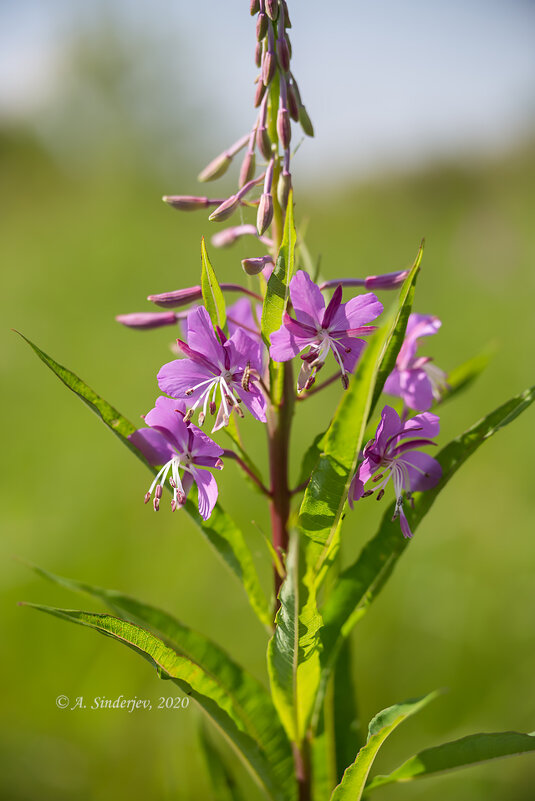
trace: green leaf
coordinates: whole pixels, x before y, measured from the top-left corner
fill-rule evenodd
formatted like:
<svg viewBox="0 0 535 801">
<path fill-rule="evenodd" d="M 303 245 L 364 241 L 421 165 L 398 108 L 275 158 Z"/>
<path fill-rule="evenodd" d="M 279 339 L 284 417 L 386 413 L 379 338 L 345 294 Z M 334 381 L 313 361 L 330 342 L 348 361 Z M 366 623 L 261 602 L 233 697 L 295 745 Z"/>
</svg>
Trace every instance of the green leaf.
<svg viewBox="0 0 535 801">
<path fill-rule="evenodd" d="M 439 404 L 434 404 L 439 407 L 447 400 L 449 400 L 472 384 L 473 382 L 490 363 L 493 353 L 492 349 L 488 348 L 486 350 L 474 357 L 461 364 L 449 373 L 447 379 L 448 387 L 441 399 Z"/>
<path fill-rule="evenodd" d="M 212 797 L 214 801 L 243 801 L 243 797 L 239 789 L 232 773 L 222 756 L 211 740 L 204 725 L 200 726 L 199 739 L 202 751 L 205 758 L 206 767 L 211 782 L 212 790 Z"/>
<path fill-rule="evenodd" d="M 528 734 L 513 732 L 501 732 L 499 733 L 478 733 L 434 747 L 423 750 L 409 759 L 390 774 L 377 776 L 366 786 L 366 791 L 395 782 L 403 782 L 469 766 L 496 759 L 535 751 L 535 733 Z"/>
<path fill-rule="evenodd" d="M 295 267 L 295 255 L 296 233 L 293 214 L 293 194 L 290 190 L 283 234 L 283 238 L 275 267 L 269 279 L 262 311 L 261 329 L 266 346 L 270 346 L 270 335 L 281 327 L 283 315 L 288 302 L 289 286 Z"/>
<path fill-rule="evenodd" d="M 246 591 L 251 605 L 261 622 L 271 629 L 272 618 L 270 609 L 260 584 L 251 554 L 241 531 L 218 503 L 216 505 L 210 518 L 206 521 L 201 518 L 194 503 L 188 498 L 185 510 L 220 557 L 240 581 Z M 134 425 L 89 387 L 76 375 L 55 361 L 27 338 L 21 335 L 37 355 L 58 378 L 101 418 L 104 423 L 121 441 L 130 450 L 144 463 L 154 475 L 155 470 L 146 460 L 139 450 L 132 445 L 128 438 L 136 429 Z"/>
<path fill-rule="evenodd" d="M 338 549 L 340 528 L 349 485 L 355 469 L 367 422 L 372 413 L 376 401 L 401 345 L 414 294 L 414 283 L 418 273 L 422 249 L 402 287 L 395 316 L 370 339 L 358 368 L 342 398 L 331 423 L 321 443 L 323 449 L 305 492 L 299 515 L 299 524 L 305 535 L 315 542 L 316 560 L 315 570 L 318 582 L 322 580 Z"/>
<path fill-rule="evenodd" d="M 394 503 L 385 512 L 378 532 L 364 547 L 356 561 L 342 572 L 331 595 L 326 602 L 322 611 L 324 622 L 322 633 L 324 669 L 327 673 L 334 662 L 342 642 L 378 594 L 394 568 L 399 558 L 410 542 L 402 536 L 398 521 L 392 521 Z M 535 401 L 535 386 L 509 400 L 477 423 L 442 449 L 436 458 L 442 466 L 443 474 L 439 483 L 432 489 L 414 495 L 414 509 L 406 508 L 406 514 L 413 533 L 433 504 L 436 498 L 460 467 L 486 440 L 515 419 Z"/>
<path fill-rule="evenodd" d="M 282 784 L 292 780 L 293 768 L 291 749 L 268 692 L 262 684 L 231 659 L 223 649 L 203 635 L 194 631 L 165 611 L 119 592 L 102 588 L 56 575 L 35 565 L 29 565 L 37 574 L 71 591 L 84 593 L 106 604 L 113 612 L 134 622 L 149 626 L 156 634 L 161 635 L 176 652 L 196 663 L 219 684 L 240 715 L 243 727 L 260 745 L 268 757 Z"/>
<path fill-rule="evenodd" d="M 172 679 L 183 691 L 196 701 L 233 746 L 267 796 L 274 801 L 288 801 L 292 796 L 292 789 L 281 787 L 265 752 L 249 732 L 249 727 L 256 725 L 246 712 L 243 705 L 236 703 L 236 694 L 229 695 L 227 688 L 221 681 L 218 673 L 209 672 L 199 663 L 150 632 L 130 622 L 108 615 L 75 610 L 62 609 L 34 604 L 25 604 L 30 607 L 90 628 L 123 643 L 140 655 L 156 668 L 160 677 Z"/>
<path fill-rule="evenodd" d="M 215 272 L 209 260 L 205 244 L 204 236 L 201 241 L 201 260 L 202 264 L 201 275 L 201 287 L 204 304 L 214 327 L 218 326 L 223 330 L 226 323 L 226 308 L 223 294 L 216 277 Z"/>
<path fill-rule="evenodd" d="M 360 749 L 354 762 L 346 770 L 341 782 L 335 789 L 331 797 L 331 801 L 360 801 L 365 787 L 368 775 L 378 752 L 384 742 L 397 726 L 437 697 L 438 693 L 436 691 L 418 699 L 412 699 L 385 709 L 373 718 L 369 725 L 368 739 L 365 746 Z"/>
<path fill-rule="evenodd" d="M 296 534 L 291 540 L 287 561 L 287 576 L 279 592 L 280 606 L 276 618 L 276 628 L 268 647 L 268 664 L 273 700 L 285 729 L 292 742 L 301 743 L 306 733 L 313 709 L 320 678 L 319 630 L 322 622 L 317 609 L 313 577 L 306 561 L 306 543 Z"/>
</svg>

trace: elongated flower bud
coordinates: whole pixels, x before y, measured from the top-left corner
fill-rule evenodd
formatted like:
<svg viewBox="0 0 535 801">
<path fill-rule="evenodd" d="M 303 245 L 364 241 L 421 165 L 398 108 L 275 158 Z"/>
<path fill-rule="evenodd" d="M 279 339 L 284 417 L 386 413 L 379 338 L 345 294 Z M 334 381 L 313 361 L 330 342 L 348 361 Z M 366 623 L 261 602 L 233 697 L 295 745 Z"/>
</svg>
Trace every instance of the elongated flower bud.
<svg viewBox="0 0 535 801">
<path fill-rule="evenodd" d="M 288 6 L 286 0 L 281 0 L 282 9 L 284 14 L 284 27 L 287 28 L 291 28 L 292 26 L 289 15 L 288 10 Z"/>
<path fill-rule="evenodd" d="M 271 256 L 267 255 L 262 257 L 257 257 L 245 259 L 241 261 L 242 267 L 244 269 L 245 273 L 251 276 L 257 275 L 261 272 L 268 266 L 274 266 L 273 260 Z"/>
<path fill-rule="evenodd" d="M 405 270 L 374 276 L 366 276 L 364 284 L 367 289 L 396 289 L 401 284 L 402 284 L 409 273 L 409 270 Z"/>
<path fill-rule="evenodd" d="M 305 134 L 310 137 L 314 137 L 314 129 L 312 123 L 304 105 L 301 105 L 299 111 L 299 120 L 302 128 Z"/>
<path fill-rule="evenodd" d="M 284 211 L 287 206 L 289 193 L 292 186 L 291 176 L 290 173 L 283 170 L 279 177 L 277 187 L 277 197 L 279 204 Z"/>
<path fill-rule="evenodd" d="M 290 53 L 287 41 L 285 37 L 278 40 L 277 45 L 278 60 L 281 68 L 284 72 L 288 72 L 290 68 Z"/>
<path fill-rule="evenodd" d="M 242 188 L 246 183 L 252 179 L 255 173 L 256 165 L 256 161 L 254 151 L 248 151 L 245 155 L 241 167 L 239 177 L 239 187 Z"/>
<path fill-rule="evenodd" d="M 209 221 L 222 222 L 229 218 L 235 211 L 239 204 L 239 197 L 236 195 L 232 195 L 217 207 L 209 216 Z"/>
<path fill-rule="evenodd" d="M 287 87 L 287 101 L 289 113 L 292 120 L 299 123 L 299 107 L 297 101 L 293 84 L 289 84 Z"/>
<path fill-rule="evenodd" d="M 157 328 L 175 324 L 182 315 L 178 315 L 174 312 L 149 312 L 133 313 L 115 316 L 116 321 L 127 327 L 142 330 Z"/>
<path fill-rule="evenodd" d="M 274 210 L 273 201 L 271 194 L 263 193 L 260 198 L 257 214 L 257 230 L 259 235 L 262 236 L 272 222 Z"/>
<path fill-rule="evenodd" d="M 193 211 L 208 207 L 211 205 L 218 204 L 220 200 L 212 201 L 206 197 L 186 196 L 165 196 L 162 198 L 164 202 L 176 209 L 183 211 Z"/>
<path fill-rule="evenodd" d="M 257 236 L 256 226 L 249 224 L 243 224 L 245 225 L 236 226 L 222 230 L 213 235 L 211 239 L 211 242 L 214 247 L 223 248 L 228 247 L 235 243 L 241 236 L 250 235 Z"/>
<path fill-rule="evenodd" d="M 277 62 L 276 57 L 274 52 L 269 50 L 264 53 L 262 64 L 262 79 L 265 86 L 269 85 L 274 76 L 276 70 Z"/>
<path fill-rule="evenodd" d="M 279 4 L 278 0 L 265 0 L 265 9 L 268 16 L 273 22 L 277 19 L 279 12 Z"/>
<path fill-rule="evenodd" d="M 226 152 L 221 154 L 214 159 L 198 174 L 198 182 L 205 182 L 214 180 L 225 174 L 232 161 L 232 159 Z"/>
<path fill-rule="evenodd" d="M 254 101 L 254 107 L 257 108 L 260 106 L 263 99 L 266 91 L 266 87 L 263 82 L 261 76 L 259 76 L 256 86 Z"/>
<path fill-rule="evenodd" d="M 277 118 L 277 132 L 282 146 L 286 151 L 289 147 L 291 136 L 291 124 L 288 110 L 281 106 L 278 111 Z"/>
<path fill-rule="evenodd" d="M 148 296 L 148 300 L 163 308 L 177 308 L 188 305 L 202 298 L 202 291 L 200 286 L 193 286 L 184 289 L 158 294 Z"/>
<path fill-rule="evenodd" d="M 250 12 L 251 16 L 255 15 L 259 12 L 260 8 L 260 4 L 259 0 L 251 0 L 250 5 Z"/>
<path fill-rule="evenodd" d="M 257 130 L 257 145 L 258 149 L 263 157 L 267 160 L 271 159 L 272 153 L 272 148 L 270 139 L 265 125 L 260 125 Z"/>
<path fill-rule="evenodd" d="M 255 53 L 255 63 L 258 68 L 260 68 L 262 59 L 262 46 L 260 42 L 256 42 Z"/>
<path fill-rule="evenodd" d="M 268 28 L 268 16 L 264 13 L 259 13 L 257 18 L 256 31 L 256 36 L 258 41 L 261 41 L 266 35 Z"/>
</svg>

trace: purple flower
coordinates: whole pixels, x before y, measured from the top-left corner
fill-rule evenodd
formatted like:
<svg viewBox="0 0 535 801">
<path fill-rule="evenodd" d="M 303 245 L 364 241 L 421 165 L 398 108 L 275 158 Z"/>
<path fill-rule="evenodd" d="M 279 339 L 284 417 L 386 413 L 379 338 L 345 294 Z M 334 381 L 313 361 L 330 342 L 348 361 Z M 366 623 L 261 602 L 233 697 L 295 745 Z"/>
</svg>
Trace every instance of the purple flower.
<svg viewBox="0 0 535 801">
<path fill-rule="evenodd" d="M 406 405 L 411 409 L 424 411 L 430 408 L 434 400 L 439 401 L 447 385 L 446 373 L 435 365 L 429 357 L 415 357 L 420 337 L 433 335 L 441 328 L 441 321 L 436 317 L 429 315 L 411 314 L 408 321 L 405 338 L 397 358 L 395 368 L 385 382 L 384 391 L 389 394 L 401 397 Z"/>
<path fill-rule="evenodd" d="M 234 333 L 241 328 L 249 336 L 257 341 L 261 342 L 261 337 L 260 322 L 262 314 L 262 303 L 255 304 L 253 309 L 251 302 L 248 298 L 241 298 L 232 305 L 227 307 L 227 320 L 228 328 L 231 338 Z"/>
<path fill-rule="evenodd" d="M 177 346 L 186 358 L 175 360 L 164 365 L 158 374 L 158 382 L 161 390 L 174 398 L 187 399 L 193 404 L 185 416 L 188 420 L 202 403 L 202 410 L 199 415 L 199 424 L 203 423 L 208 411 L 214 415 L 220 402 L 213 432 L 227 425 L 233 408 L 243 417 L 239 404 L 243 403 L 256 419 L 266 422 L 266 401 L 255 380 L 262 372 L 262 344 L 248 336 L 238 327 L 229 338 L 217 327 L 217 335 L 206 309 L 198 307 L 189 312 L 187 342 L 177 339 Z"/>
<path fill-rule="evenodd" d="M 364 458 L 350 484 L 348 499 L 351 509 L 354 502 L 377 492 L 376 499 L 380 500 L 384 494 L 385 488 L 391 478 L 394 484 L 396 504 L 393 520 L 399 517 L 402 532 L 405 537 L 411 537 L 412 533 L 403 510 L 403 490 L 410 501 L 413 492 L 426 490 L 435 486 L 442 476 L 442 469 L 439 463 L 426 453 L 421 453 L 415 449 L 436 444 L 431 439 L 439 434 L 439 417 L 426 411 L 404 422 L 390 405 L 382 409 L 381 418 L 375 437 L 366 444 L 363 453 Z M 365 484 L 371 480 L 375 484 L 374 488 L 364 492 Z"/>
<path fill-rule="evenodd" d="M 298 271 L 290 282 L 290 294 L 296 320 L 286 313 L 281 328 L 271 335 L 270 355 L 277 361 L 288 361 L 308 347 L 307 352 L 300 357 L 303 361 L 297 385 L 299 391 L 310 388 L 314 382 L 316 373 L 323 365 L 330 349 L 340 368 L 343 386 L 348 387 L 347 373 L 353 372 L 366 342 L 358 337 L 373 332 L 376 328 L 366 325 L 380 315 L 384 308 L 372 292 L 354 298 L 345 304 L 341 303 L 342 287 L 338 285 L 327 307 L 319 288 L 304 271 Z"/>
<path fill-rule="evenodd" d="M 163 465 L 145 496 L 146 504 L 154 492 L 154 509 L 158 512 L 164 484 L 168 476 L 173 492 L 171 507 L 173 511 L 182 507 L 193 484 L 197 484 L 199 513 L 204 520 L 209 518 L 217 500 L 218 490 L 215 478 L 206 468 L 222 469 L 223 464 L 220 458 L 224 451 L 211 439 L 198 428 L 185 422 L 186 407 L 185 402 L 159 396 L 154 407 L 144 418 L 149 428 L 136 430 L 128 439 L 138 448 L 152 465 Z"/>
</svg>

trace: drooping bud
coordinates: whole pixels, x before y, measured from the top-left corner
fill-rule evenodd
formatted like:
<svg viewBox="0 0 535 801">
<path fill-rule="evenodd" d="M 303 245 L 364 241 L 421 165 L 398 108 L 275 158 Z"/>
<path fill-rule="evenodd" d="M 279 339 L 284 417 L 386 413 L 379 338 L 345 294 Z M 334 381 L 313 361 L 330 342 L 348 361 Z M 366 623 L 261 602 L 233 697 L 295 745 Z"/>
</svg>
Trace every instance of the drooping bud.
<svg viewBox="0 0 535 801">
<path fill-rule="evenodd" d="M 271 159 L 272 153 L 272 148 L 271 143 L 267 129 L 266 125 L 259 125 L 256 138 L 257 142 L 257 146 L 262 156 L 267 160 Z"/>
<path fill-rule="evenodd" d="M 177 322 L 177 315 L 173 312 L 144 312 L 140 313 L 133 313 L 115 316 L 116 321 L 127 327 L 141 330 L 150 329 L 173 325 Z"/>
<path fill-rule="evenodd" d="M 256 36 L 258 41 L 261 41 L 266 35 L 268 28 L 268 16 L 264 13 L 259 13 L 257 18 L 256 31 Z"/>
<path fill-rule="evenodd" d="M 297 101 L 293 84 L 289 84 L 287 87 L 287 100 L 288 108 L 290 116 L 295 122 L 299 122 L 299 107 Z"/>
<path fill-rule="evenodd" d="M 202 291 L 200 285 L 165 293 L 149 295 L 147 299 L 159 306 L 165 308 L 177 308 L 188 305 L 202 298 Z"/>
<path fill-rule="evenodd" d="M 250 12 L 251 16 L 255 15 L 259 12 L 260 8 L 260 4 L 259 0 L 251 0 L 250 5 Z"/>
<path fill-rule="evenodd" d="M 259 236 L 263 235 L 268 228 L 272 221 L 274 212 L 273 201 L 271 194 L 263 193 L 260 198 L 257 214 L 257 229 Z"/>
<path fill-rule="evenodd" d="M 299 109 L 299 120 L 302 128 L 305 134 L 310 137 L 314 137 L 314 129 L 312 123 L 304 105 L 301 105 Z"/>
<path fill-rule="evenodd" d="M 277 187 L 277 197 L 279 204 L 284 211 L 287 206 L 289 193 L 292 186 L 291 176 L 290 173 L 284 171 L 279 176 Z"/>
<path fill-rule="evenodd" d="M 265 0 L 265 9 L 268 16 L 273 22 L 277 19 L 279 11 L 279 4 L 278 0 Z"/>
<path fill-rule="evenodd" d="M 219 203 L 219 200 L 213 201 L 206 197 L 189 196 L 186 195 L 182 196 L 163 196 L 163 201 L 172 207 L 182 211 L 194 211 L 202 208 L 206 208 L 215 203 Z"/>
<path fill-rule="evenodd" d="M 257 80 L 254 101 L 254 107 L 256 108 L 260 106 L 264 97 L 266 91 L 266 87 L 263 82 L 260 75 Z"/>
<path fill-rule="evenodd" d="M 405 270 L 381 275 L 369 276 L 365 278 L 364 284 L 367 289 L 375 289 L 380 290 L 395 289 L 404 282 L 410 271 L 409 270 Z"/>
<path fill-rule="evenodd" d="M 274 266 L 273 260 L 271 256 L 267 255 L 268 256 L 248 258 L 241 261 L 242 267 L 246 274 L 252 276 L 257 275 L 265 269 L 268 265 Z"/>
<path fill-rule="evenodd" d="M 232 161 L 232 159 L 226 152 L 221 154 L 214 159 L 198 174 L 198 182 L 207 182 L 218 178 L 225 174 Z"/>
<path fill-rule="evenodd" d="M 241 188 L 249 181 L 253 178 L 256 168 L 256 161 L 254 151 L 248 151 L 245 155 L 241 167 L 239 177 L 239 187 Z"/>
<path fill-rule="evenodd" d="M 268 86 L 274 76 L 276 69 L 277 64 L 277 60 L 274 52 L 268 49 L 263 55 L 262 64 L 262 80 L 265 86 Z"/>
<path fill-rule="evenodd" d="M 257 236 L 256 226 L 250 224 L 244 224 L 244 225 L 227 228 L 213 235 L 211 239 L 211 242 L 214 247 L 221 248 L 229 247 L 237 241 L 241 236 L 250 235 Z"/>
<path fill-rule="evenodd" d="M 235 211 L 239 204 L 239 197 L 236 195 L 232 195 L 217 207 L 208 217 L 209 221 L 222 222 L 229 218 Z"/>
<path fill-rule="evenodd" d="M 288 72 L 290 68 L 290 53 L 286 37 L 279 39 L 277 43 L 277 51 L 279 63 L 281 68 L 284 72 Z"/>
<path fill-rule="evenodd" d="M 291 137 L 291 124 L 288 109 L 280 106 L 277 115 L 277 124 L 276 122 L 278 136 L 283 148 L 286 150 L 289 148 Z"/>
<path fill-rule="evenodd" d="M 262 46 L 260 42 L 256 42 L 255 53 L 255 63 L 258 68 L 260 68 L 262 59 Z"/>
</svg>

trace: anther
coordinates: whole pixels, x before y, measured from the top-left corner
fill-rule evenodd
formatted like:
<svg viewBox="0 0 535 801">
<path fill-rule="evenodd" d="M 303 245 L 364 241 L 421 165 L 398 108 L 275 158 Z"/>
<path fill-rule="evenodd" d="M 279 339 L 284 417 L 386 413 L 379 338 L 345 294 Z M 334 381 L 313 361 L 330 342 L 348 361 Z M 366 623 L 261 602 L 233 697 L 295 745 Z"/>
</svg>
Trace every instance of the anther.
<svg viewBox="0 0 535 801">
<path fill-rule="evenodd" d="M 214 415 L 216 411 L 216 403 L 213 401 L 211 401 L 209 405 L 209 410 L 211 415 Z"/>
<path fill-rule="evenodd" d="M 155 498 L 159 500 L 162 496 L 163 490 L 162 485 L 158 484 L 155 489 Z"/>
<path fill-rule="evenodd" d="M 368 490 L 363 493 L 362 498 L 365 498 L 370 496 L 373 495 L 373 490 Z"/>
<path fill-rule="evenodd" d="M 343 373 L 341 375 L 341 380 L 344 390 L 347 390 L 349 385 L 349 380 L 347 376 L 347 374 Z"/>
<path fill-rule="evenodd" d="M 153 503 L 154 511 L 158 512 L 159 510 L 159 500 L 158 498 L 154 498 Z"/>
<path fill-rule="evenodd" d="M 375 475 L 372 479 L 373 482 L 376 482 L 380 480 L 384 477 L 384 474 L 382 473 Z"/>
<path fill-rule="evenodd" d="M 198 425 L 202 427 L 205 421 L 205 414 L 202 412 L 201 412 L 198 417 Z"/>
<path fill-rule="evenodd" d="M 382 499 L 385 493 L 384 489 L 381 489 L 378 493 L 376 497 L 376 500 L 379 501 Z"/>
<path fill-rule="evenodd" d="M 251 371 L 250 362 L 248 361 L 243 374 L 242 378 L 241 385 L 244 390 L 248 392 L 250 389 L 250 379 Z"/>
<path fill-rule="evenodd" d="M 194 389 L 192 388 L 188 388 L 185 393 L 185 395 L 189 397 L 190 396 L 194 393 Z"/>
<path fill-rule="evenodd" d="M 219 458 L 216 460 L 215 467 L 218 468 L 222 468 L 224 465 L 223 461 Z"/>
<path fill-rule="evenodd" d="M 144 497 L 144 502 L 146 505 L 149 501 L 151 496 L 150 497 L 150 492 L 147 492 Z"/>
<path fill-rule="evenodd" d="M 191 408 L 187 410 L 185 415 L 184 418 L 184 422 L 187 423 L 192 419 L 194 413 L 192 408 Z"/>
</svg>

